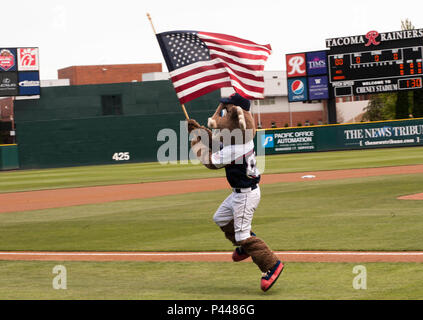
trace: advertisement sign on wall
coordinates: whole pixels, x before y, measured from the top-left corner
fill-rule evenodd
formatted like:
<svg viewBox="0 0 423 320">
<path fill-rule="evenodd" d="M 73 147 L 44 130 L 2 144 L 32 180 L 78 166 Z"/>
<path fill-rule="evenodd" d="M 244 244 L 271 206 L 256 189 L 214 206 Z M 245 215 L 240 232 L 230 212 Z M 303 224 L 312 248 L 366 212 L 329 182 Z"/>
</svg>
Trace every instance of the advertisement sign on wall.
<svg viewBox="0 0 423 320">
<path fill-rule="evenodd" d="M 423 146 L 423 119 L 412 119 L 414 120 L 391 121 L 372 123 L 320 126 L 268 130 L 258 131 L 258 137 L 266 136 L 268 141 L 272 141 L 273 145 L 264 147 L 266 154 L 272 154 L 298 152 L 348 150 L 377 148 L 384 147 Z"/>
<path fill-rule="evenodd" d="M 323 75 L 327 74 L 327 60 L 326 51 L 317 51 L 315 52 L 307 52 L 306 54 L 307 70 L 307 74 L 308 76 L 317 75 Z"/>
<path fill-rule="evenodd" d="M 3 72 L 5 73 L 0 73 L 0 96 L 13 96 L 18 95 L 18 85 L 17 81 L 18 81 L 16 72 Z"/>
<path fill-rule="evenodd" d="M 304 77 L 300 78 L 288 79 L 288 100 L 291 102 L 295 102 L 306 101 L 308 100 L 308 96 L 307 79 L 306 77 Z"/>
<path fill-rule="evenodd" d="M 35 96 L 32 98 L 39 98 L 40 92 L 39 63 L 39 52 L 38 48 L 32 47 L 24 47 L 22 48 L 0 48 L 0 96 Z"/>
<path fill-rule="evenodd" d="M 287 76 L 288 78 L 297 77 L 301 77 L 306 76 L 306 70 L 307 72 L 305 53 L 299 53 L 297 54 L 290 54 L 286 55 Z"/>
<path fill-rule="evenodd" d="M 16 71 L 16 49 L 4 48 L 0 48 L 0 71 Z"/>
<path fill-rule="evenodd" d="M 313 51 L 304 53 L 288 54 L 286 56 L 286 61 L 288 92 L 288 102 L 301 102 L 315 100 L 329 99 L 329 83 L 327 75 L 327 51 Z"/>
<path fill-rule="evenodd" d="M 18 75 L 19 81 L 19 91 L 20 95 L 39 95 L 40 93 L 40 84 L 39 73 L 37 72 L 19 72 L 19 77 Z"/>
<path fill-rule="evenodd" d="M 34 71 L 39 70 L 39 63 L 38 48 L 19 48 L 17 49 L 18 55 L 18 70 L 21 71 Z"/>
<path fill-rule="evenodd" d="M 309 97 L 310 100 L 314 100 L 329 99 L 329 95 L 328 78 L 327 76 L 317 76 L 313 77 L 309 77 L 308 79 Z"/>
</svg>

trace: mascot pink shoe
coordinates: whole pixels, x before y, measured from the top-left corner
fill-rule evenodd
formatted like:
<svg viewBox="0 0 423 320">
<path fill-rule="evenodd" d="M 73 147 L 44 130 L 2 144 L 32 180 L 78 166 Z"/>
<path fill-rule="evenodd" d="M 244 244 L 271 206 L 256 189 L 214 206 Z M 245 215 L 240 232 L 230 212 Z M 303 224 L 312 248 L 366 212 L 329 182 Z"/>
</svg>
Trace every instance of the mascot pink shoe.
<svg viewBox="0 0 423 320">
<path fill-rule="evenodd" d="M 278 259 L 278 261 L 274 267 L 266 273 L 264 273 L 262 278 L 261 279 L 261 288 L 264 292 L 270 289 L 276 281 L 282 272 L 284 267 L 284 264 L 280 261 Z"/>
</svg>

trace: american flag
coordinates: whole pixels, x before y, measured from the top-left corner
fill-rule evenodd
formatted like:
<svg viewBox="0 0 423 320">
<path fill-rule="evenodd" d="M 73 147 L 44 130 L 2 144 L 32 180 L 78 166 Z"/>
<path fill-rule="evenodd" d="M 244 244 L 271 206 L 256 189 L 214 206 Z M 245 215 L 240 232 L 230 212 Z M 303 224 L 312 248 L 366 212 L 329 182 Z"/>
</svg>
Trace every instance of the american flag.
<svg viewBox="0 0 423 320">
<path fill-rule="evenodd" d="M 263 75 L 264 64 L 271 53 L 271 45 L 262 45 L 236 37 L 223 34 L 193 31 L 171 31 L 157 34 L 157 38 L 165 60 L 177 95 L 181 104 L 185 103 L 222 87 L 231 87 L 244 98 L 251 99 L 264 99 L 264 79 Z"/>
</svg>

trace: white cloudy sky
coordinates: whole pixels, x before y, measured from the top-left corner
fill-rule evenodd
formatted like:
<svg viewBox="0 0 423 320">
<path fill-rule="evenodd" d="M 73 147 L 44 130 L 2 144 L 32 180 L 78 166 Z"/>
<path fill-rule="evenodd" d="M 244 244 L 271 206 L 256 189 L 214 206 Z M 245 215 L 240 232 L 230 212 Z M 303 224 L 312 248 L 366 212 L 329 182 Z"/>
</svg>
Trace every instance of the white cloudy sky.
<svg viewBox="0 0 423 320">
<path fill-rule="evenodd" d="M 325 39 L 334 37 L 364 34 L 371 30 L 382 32 L 401 30 L 401 20 L 410 19 L 416 28 L 423 28 L 423 0 L 313 0 L 214 0 L 210 1 L 194 0 L 113 0 L 54 0 L 21 0 L 16 3 L 16 7 L 2 14 L 1 47 L 38 46 L 40 50 L 41 72 L 41 79 L 57 79 L 57 69 L 74 65 L 141 63 L 163 63 L 163 71 L 167 71 L 165 64 L 146 15 L 147 11 L 151 14 L 157 32 L 176 30 L 191 30 L 223 33 L 247 39 L 262 44 L 270 43 L 274 51 L 266 64 L 265 70 L 284 70 L 284 57 L 287 53 L 325 49 Z"/>
</svg>

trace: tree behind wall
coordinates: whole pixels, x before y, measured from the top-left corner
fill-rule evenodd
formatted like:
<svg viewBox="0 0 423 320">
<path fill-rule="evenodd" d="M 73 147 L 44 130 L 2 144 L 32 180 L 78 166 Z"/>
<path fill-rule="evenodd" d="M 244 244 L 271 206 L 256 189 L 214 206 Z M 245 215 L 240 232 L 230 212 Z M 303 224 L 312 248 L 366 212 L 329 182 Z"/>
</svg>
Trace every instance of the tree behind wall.
<svg viewBox="0 0 423 320">
<path fill-rule="evenodd" d="M 363 114 L 362 121 L 377 121 L 390 120 L 395 118 L 397 94 L 395 93 L 383 93 L 381 94 L 375 94 L 370 97 L 369 102 L 365 109 L 364 108 L 365 113 Z"/>
<path fill-rule="evenodd" d="M 414 109 L 412 107 L 414 101 L 413 100 L 413 93 L 409 93 L 408 91 L 398 91 L 397 94 L 396 110 L 395 115 L 395 119 L 404 119 L 409 117 L 410 113 L 410 109 Z M 411 30 L 415 29 L 414 25 L 412 24 L 410 20 L 406 19 L 401 21 L 401 29 L 404 30 Z"/>
<path fill-rule="evenodd" d="M 413 94 L 413 111 L 412 113 L 414 118 L 419 118 L 423 117 L 423 89 L 419 89 L 421 90 L 415 90 Z"/>
<path fill-rule="evenodd" d="M 401 91 L 397 93 L 397 97 L 395 115 L 395 119 L 405 119 L 409 117 L 409 95 L 407 91 Z"/>
</svg>

